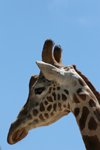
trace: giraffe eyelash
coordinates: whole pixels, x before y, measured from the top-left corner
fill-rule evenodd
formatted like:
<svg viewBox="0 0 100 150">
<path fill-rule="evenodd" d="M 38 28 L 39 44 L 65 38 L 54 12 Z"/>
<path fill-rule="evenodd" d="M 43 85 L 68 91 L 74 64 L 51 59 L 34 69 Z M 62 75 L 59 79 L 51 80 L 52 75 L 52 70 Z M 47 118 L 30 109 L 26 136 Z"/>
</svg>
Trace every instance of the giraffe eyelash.
<svg viewBox="0 0 100 150">
<path fill-rule="evenodd" d="M 45 87 L 40 87 L 35 89 L 35 94 L 41 94 L 45 89 Z"/>
</svg>

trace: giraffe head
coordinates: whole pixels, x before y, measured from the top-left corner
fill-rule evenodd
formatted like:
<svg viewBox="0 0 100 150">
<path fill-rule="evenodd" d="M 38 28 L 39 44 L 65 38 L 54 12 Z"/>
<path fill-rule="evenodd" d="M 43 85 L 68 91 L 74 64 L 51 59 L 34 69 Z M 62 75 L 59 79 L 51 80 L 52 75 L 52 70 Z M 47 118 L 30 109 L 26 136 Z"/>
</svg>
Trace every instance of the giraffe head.
<svg viewBox="0 0 100 150">
<path fill-rule="evenodd" d="M 78 124 L 87 150 L 92 150 L 93 149 L 99 150 L 100 148 L 100 135 L 98 134 L 100 130 L 100 93 L 96 91 L 96 90 L 89 80 L 79 71 L 78 71 L 74 65 L 65 67 L 66 66 L 62 66 L 61 61 L 61 48 L 57 45 L 54 50 L 54 56 L 52 52 L 53 45 L 54 45 L 52 40 L 46 40 L 44 44 L 43 50 L 42 53 L 42 62 L 38 61 L 36 62 L 39 68 L 40 68 L 40 72 L 39 76 L 37 75 L 31 77 L 29 85 L 29 94 L 28 99 L 26 103 L 20 112 L 16 119 L 11 125 L 9 131 L 7 140 L 9 144 L 13 144 L 19 141 L 25 137 L 31 129 L 42 126 L 46 126 L 51 124 L 53 123 L 65 115 L 68 115 L 69 111 L 73 113 L 76 119 Z M 91 148 L 91 143 L 92 145 L 92 149 Z"/>
<path fill-rule="evenodd" d="M 28 100 L 19 113 L 16 119 L 11 125 L 9 131 L 7 140 L 9 144 L 14 144 L 24 138 L 28 133 L 31 129 L 42 126 L 46 126 L 53 123 L 59 119 L 63 116 L 68 114 L 70 112 L 70 108 L 68 103 L 67 102 L 67 97 L 69 96 L 69 92 L 67 89 L 67 84 L 65 84 L 66 80 L 65 78 L 66 74 L 66 72 L 73 68 L 74 67 L 65 67 L 61 65 L 61 61 L 62 61 L 61 57 L 61 53 L 62 51 L 60 46 L 55 46 L 54 51 L 54 56 L 52 51 L 53 45 L 54 45 L 52 40 L 46 40 L 44 44 L 42 55 L 42 62 L 36 61 L 38 62 L 36 62 L 40 69 L 40 74 L 31 77 L 29 85 L 29 93 Z"/>
</svg>

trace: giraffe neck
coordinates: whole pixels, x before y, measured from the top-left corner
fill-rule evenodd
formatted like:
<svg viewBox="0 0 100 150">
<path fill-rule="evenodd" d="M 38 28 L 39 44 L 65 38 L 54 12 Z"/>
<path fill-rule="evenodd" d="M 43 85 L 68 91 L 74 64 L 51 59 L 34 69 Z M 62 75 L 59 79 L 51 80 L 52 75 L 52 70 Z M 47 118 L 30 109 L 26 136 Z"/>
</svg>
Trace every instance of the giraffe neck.
<svg viewBox="0 0 100 150">
<path fill-rule="evenodd" d="M 97 107 L 92 110 L 91 108 L 91 111 L 88 107 L 84 106 L 81 109 L 77 108 L 74 109 L 74 113 L 75 117 L 80 129 L 83 140 L 87 149 L 88 150 L 99 150 L 100 148 L 100 135 L 99 130 L 100 132 L 100 107 Z"/>
<path fill-rule="evenodd" d="M 76 93 L 74 94 L 73 95 L 73 100 L 72 111 L 75 117 L 78 124 L 79 128 L 81 132 L 82 137 L 85 144 L 87 150 L 99 150 L 100 148 L 100 132 L 99 134 L 100 128 L 100 106 L 97 100 L 91 90 L 85 86 L 85 87 L 82 88 L 82 87 L 78 89 Z"/>
</svg>

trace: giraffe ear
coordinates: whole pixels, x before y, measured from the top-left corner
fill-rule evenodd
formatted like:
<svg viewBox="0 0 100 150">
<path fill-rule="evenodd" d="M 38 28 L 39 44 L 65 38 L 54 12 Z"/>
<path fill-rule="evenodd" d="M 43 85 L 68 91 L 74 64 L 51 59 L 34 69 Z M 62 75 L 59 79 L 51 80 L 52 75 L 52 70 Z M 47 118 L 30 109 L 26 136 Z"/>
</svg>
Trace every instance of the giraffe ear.
<svg viewBox="0 0 100 150">
<path fill-rule="evenodd" d="M 50 80 L 51 81 L 57 81 L 60 85 L 62 82 L 63 77 L 64 79 L 65 74 L 63 70 L 59 69 L 56 67 L 50 64 L 46 63 L 42 61 L 36 61 L 36 63 L 42 72 L 46 79 Z"/>
</svg>

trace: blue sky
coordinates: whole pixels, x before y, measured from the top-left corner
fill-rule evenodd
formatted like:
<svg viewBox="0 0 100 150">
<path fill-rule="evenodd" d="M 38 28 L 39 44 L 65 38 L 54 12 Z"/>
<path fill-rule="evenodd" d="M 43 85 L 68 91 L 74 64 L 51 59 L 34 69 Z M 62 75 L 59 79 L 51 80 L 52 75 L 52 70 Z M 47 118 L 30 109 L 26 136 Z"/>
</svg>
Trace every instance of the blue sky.
<svg viewBox="0 0 100 150">
<path fill-rule="evenodd" d="M 7 142 L 7 136 L 10 125 L 16 118 L 20 110 L 26 102 L 28 95 L 28 86 L 31 75 L 35 74 L 39 74 L 39 70 L 35 62 L 37 60 L 41 61 L 41 54 L 44 42 L 46 39 L 51 38 L 56 44 L 61 45 L 63 51 L 62 55 L 63 59 L 63 65 L 70 65 L 75 64 L 80 71 L 87 76 L 94 85 L 99 92 L 100 90 L 100 84 L 99 86 L 100 78 L 100 16 L 100 0 L 49 0 L 51 1 L 43 0 L 42 1 L 36 0 L 29 0 L 31 1 L 23 0 L 0 0 L 0 83 L 1 87 L 0 102 L 0 147 L 4 150 L 25 150 L 29 149 L 40 150 L 51 150 L 71 149 L 69 150 L 78 149 L 85 150 L 85 146 L 84 146 L 78 126 L 74 117 L 72 113 L 64 117 L 52 125 L 31 130 L 26 138 L 14 145 L 9 145 Z"/>
</svg>

